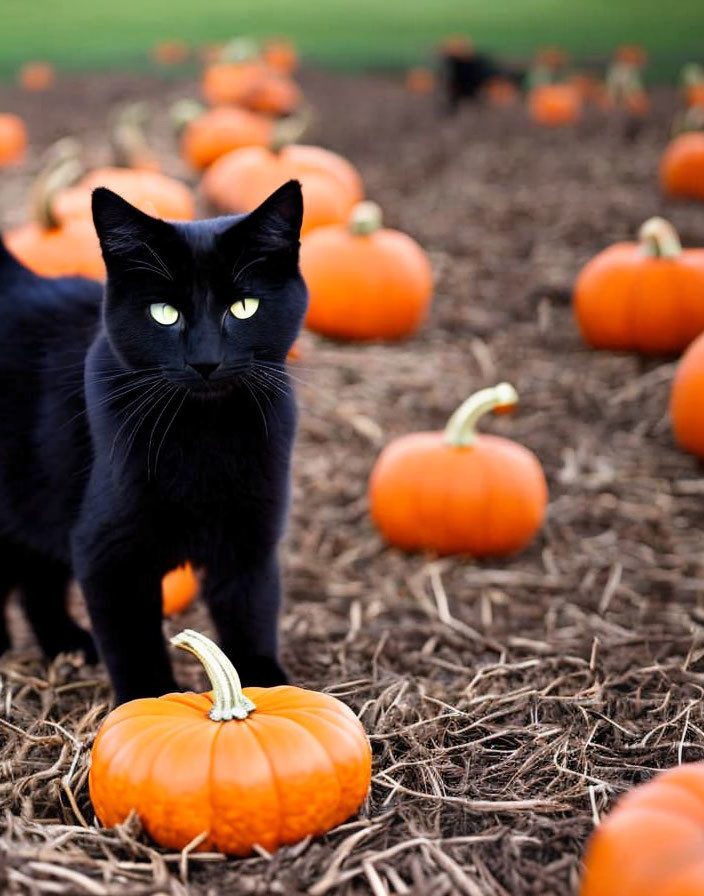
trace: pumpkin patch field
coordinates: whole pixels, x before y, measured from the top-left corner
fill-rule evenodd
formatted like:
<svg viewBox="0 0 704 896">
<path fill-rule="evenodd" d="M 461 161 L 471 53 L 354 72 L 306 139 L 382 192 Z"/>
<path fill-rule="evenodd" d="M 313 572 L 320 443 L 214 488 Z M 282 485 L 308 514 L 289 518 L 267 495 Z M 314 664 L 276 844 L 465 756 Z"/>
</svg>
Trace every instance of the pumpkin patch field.
<svg viewBox="0 0 704 896">
<path fill-rule="evenodd" d="M 48 220 L 62 205 L 85 205 L 89 171 L 115 165 L 110 138 L 118 109 L 146 102 L 138 127 L 126 126 L 130 152 L 149 148 L 150 168 L 123 188 L 152 215 L 159 200 L 178 205 L 183 219 L 254 207 L 282 178 L 299 177 L 321 219 L 303 234 L 302 261 L 314 301 L 288 367 L 300 402 L 289 523 L 281 558 L 285 598 L 280 648 L 299 704 L 281 711 L 275 695 L 253 687 L 252 729 L 270 722 L 278 758 L 261 774 L 267 755 L 233 734 L 231 751 L 196 752 L 209 736 L 205 673 L 184 650 L 170 650 L 179 683 L 200 695 L 152 701 L 142 711 L 120 707 L 96 736 L 113 705 L 106 670 L 70 654 L 43 661 L 14 597 L 8 609 L 14 647 L 0 657 L 0 893 L 25 896 L 274 896 L 455 896 L 637 896 L 663 865 L 643 860 L 630 890 L 618 889 L 618 872 L 643 829 L 658 844 L 658 833 L 637 817 L 654 799 L 673 839 L 657 853 L 688 881 L 657 894 L 704 896 L 702 772 L 673 772 L 642 798 L 618 800 L 663 770 L 704 759 L 704 410 L 704 378 L 697 375 L 700 303 L 704 304 L 704 203 L 694 195 L 669 195 L 660 182 L 660 165 L 683 94 L 675 87 L 650 87 L 647 113 L 582 101 L 569 123 L 546 127 L 533 120 L 524 101 L 464 103 L 449 115 L 431 89 L 409 90 L 401 73 L 333 73 L 303 62 L 293 77 L 303 99 L 274 125 L 258 111 L 214 117 L 218 134 L 186 152 L 172 113 L 178 101 L 203 97 L 195 74 L 58 73 L 46 91 L 0 82 L 0 112 L 14 115 L 8 163 L 0 168 L 0 228 L 4 235 L 35 223 L 34 250 L 49 264 L 40 239 L 67 237 L 59 261 L 96 264 L 95 245 L 65 231 L 86 219 Z M 186 567 L 164 583 L 166 636 L 216 637 L 199 591 L 200 571 Z M 165 714 L 158 736 L 180 738 L 179 763 L 154 765 L 142 819 L 124 812 L 130 781 L 151 750 L 150 714 Z M 241 803 L 220 808 L 237 821 L 237 835 L 198 834 L 186 844 L 176 836 L 217 805 L 217 782 L 240 775 Z M 314 757 L 326 774 L 306 777 L 283 747 L 286 718 L 299 712 L 326 746 Z M 62 183 L 73 150 L 46 151 L 67 135 L 77 139 L 86 173 Z M 310 108 L 305 133 L 274 147 L 272 133 L 301 112 Z M 661 809 L 683 781 L 699 791 L 685 794 L 679 816 Z M 679 355 L 691 342 L 678 398 L 671 396 Z M 678 824 L 686 831 L 687 868 L 679 867 Z M 254 158 L 266 158 L 260 184 L 245 172 Z M 192 740 L 178 726 L 198 710 Z M 74 588 L 71 607 L 85 623 L 83 600 Z M 275 56 L 291 68 L 297 62 L 281 44 Z M 111 761 L 124 777 L 105 779 Z M 580 279 L 579 323 L 573 308 Z M 191 108 L 186 127 L 204 113 Z"/>
</svg>

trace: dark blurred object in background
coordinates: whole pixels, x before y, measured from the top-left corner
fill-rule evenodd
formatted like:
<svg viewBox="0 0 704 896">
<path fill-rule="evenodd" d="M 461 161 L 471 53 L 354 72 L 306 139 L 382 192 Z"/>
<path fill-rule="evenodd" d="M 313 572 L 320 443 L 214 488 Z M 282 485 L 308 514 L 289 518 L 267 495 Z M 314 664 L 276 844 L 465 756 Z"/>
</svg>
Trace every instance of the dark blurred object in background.
<svg viewBox="0 0 704 896">
<path fill-rule="evenodd" d="M 441 44 L 439 52 L 440 87 L 442 91 L 443 105 L 449 113 L 456 113 L 462 100 L 477 100 L 483 88 L 491 81 L 498 78 L 509 80 L 520 88 L 525 76 L 525 72 L 504 65 L 488 54 L 479 52 L 475 48 L 471 40 L 465 37 L 449 37 Z"/>
</svg>

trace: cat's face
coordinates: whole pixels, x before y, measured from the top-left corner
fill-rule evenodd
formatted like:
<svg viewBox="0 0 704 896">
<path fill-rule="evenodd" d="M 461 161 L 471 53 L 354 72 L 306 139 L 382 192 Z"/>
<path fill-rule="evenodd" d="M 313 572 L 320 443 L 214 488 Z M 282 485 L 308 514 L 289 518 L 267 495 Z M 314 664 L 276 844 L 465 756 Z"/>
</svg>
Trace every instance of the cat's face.
<svg viewBox="0 0 704 896">
<path fill-rule="evenodd" d="M 248 215 L 193 222 L 167 222 L 147 216 L 107 189 L 100 188 L 93 193 L 93 215 L 107 269 L 104 320 L 108 338 L 116 355 L 128 368 L 161 374 L 165 379 L 207 396 L 227 391 L 255 366 L 282 365 L 298 333 L 307 305 L 306 288 L 297 266 L 302 209 L 301 186 L 293 180 L 276 191 L 260 207 Z"/>
</svg>

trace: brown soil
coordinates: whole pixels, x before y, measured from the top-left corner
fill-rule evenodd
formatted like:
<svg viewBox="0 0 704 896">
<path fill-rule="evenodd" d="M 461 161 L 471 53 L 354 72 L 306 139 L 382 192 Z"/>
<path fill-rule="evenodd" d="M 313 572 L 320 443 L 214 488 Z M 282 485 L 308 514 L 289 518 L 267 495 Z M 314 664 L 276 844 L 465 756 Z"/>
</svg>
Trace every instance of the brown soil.
<svg viewBox="0 0 704 896">
<path fill-rule="evenodd" d="M 86 785 L 89 745 L 110 700 L 104 672 L 64 658 L 46 668 L 14 610 L 18 647 L 1 661 L 0 758 L 0 891 L 25 894 L 419 894 L 485 896 L 563 896 L 576 892 L 581 851 L 594 823 L 621 790 L 678 761 L 704 759 L 704 555 L 704 483 L 698 463 L 675 449 L 666 413 L 673 360 L 589 352 L 580 341 L 569 307 L 570 286 L 581 265 L 604 245 L 633 235 L 644 218 L 659 212 L 671 218 L 687 245 L 704 244 L 704 207 L 663 200 L 655 173 L 675 103 L 672 93 L 659 93 L 643 126 L 591 115 L 574 129 L 538 130 L 520 112 L 469 107 L 453 120 L 441 117 L 430 99 L 410 96 L 393 80 L 308 73 L 302 82 L 319 115 L 312 138 L 344 153 L 361 168 L 370 195 L 383 205 L 388 223 L 412 233 L 430 253 L 437 280 L 432 316 L 416 339 L 397 345 L 349 346 L 303 336 L 304 361 L 295 368 L 302 408 L 290 531 L 284 554 L 288 600 L 283 622 L 284 657 L 296 682 L 331 691 L 355 708 L 371 737 L 375 760 L 372 793 L 360 816 L 324 838 L 240 862 L 213 855 L 178 856 L 154 849 L 133 826 L 108 833 L 94 828 Z M 503 378 L 514 382 L 523 398 L 517 415 L 485 424 L 530 446 L 545 465 L 551 502 L 543 532 L 520 557 L 488 563 L 403 554 L 384 545 L 369 520 L 365 494 L 368 475 L 382 443 L 408 430 L 438 428 L 467 393 Z M 105 158 L 105 110 L 116 100 L 145 95 L 157 104 L 152 136 L 174 172 L 182 172 L 164 116 L 168 100 L 194 88 L 124 76 L 73 77 L 46 96 L 22 97 L 14 88 L 0 87 L 0 106 L 26 114 L 34 141 L 25 172 L 2 173 L 0 219 L 5 226 L 22 218 L 27 181 L 45 144 L 71 130 L 85 136 L 95 161 Z M 203 609 L 198 607 L 166 625 L 170 633 L 188 625 L 210 631 Z M 178 659 L 183 685 L 202 686 L 190 661 Z"/>
</svg>

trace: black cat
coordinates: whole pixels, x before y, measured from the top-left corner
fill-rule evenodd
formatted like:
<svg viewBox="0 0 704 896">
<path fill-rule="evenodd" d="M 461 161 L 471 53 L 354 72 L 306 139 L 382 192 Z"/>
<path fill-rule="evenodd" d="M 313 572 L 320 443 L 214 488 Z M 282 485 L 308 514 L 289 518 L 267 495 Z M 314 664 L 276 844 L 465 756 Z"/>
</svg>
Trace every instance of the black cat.
<svg viewBox="0 0 704 896">
<path fill-rule="evenodd" d="M 276 552 L 288 505 L 290 460 L 297 410 L 284 363 L 306 312 L 307 292 L 297 264 L 302 205 L 300 185 L 291 180 L 249 215 L 173 224 L 143 214 L 106 188 L 93 193 L 93 214 L 108 273 L 106 287 L 80 278 L 45 279 L 28 272 L 0 245 L 0 598 L 17 586 L 38 641 L 48 655 L 77 648 L 96 658 L 90 636 L 70 619 L 65 610 L 66 586 L 75 575 L 83 587 L 100 656 L 106 662 L 118 700 L 163 693 L 175 687 L 161 628 L 161 577 L 186 558 L 205 570 L 204 593 L 223 647 L 247 684 L 270 685 L 286 681 L 277 659 L 277 614 L 280 592 Z M 0 650 L 8 646 L 8 635 L 0 612 Z"/>
</svg>

